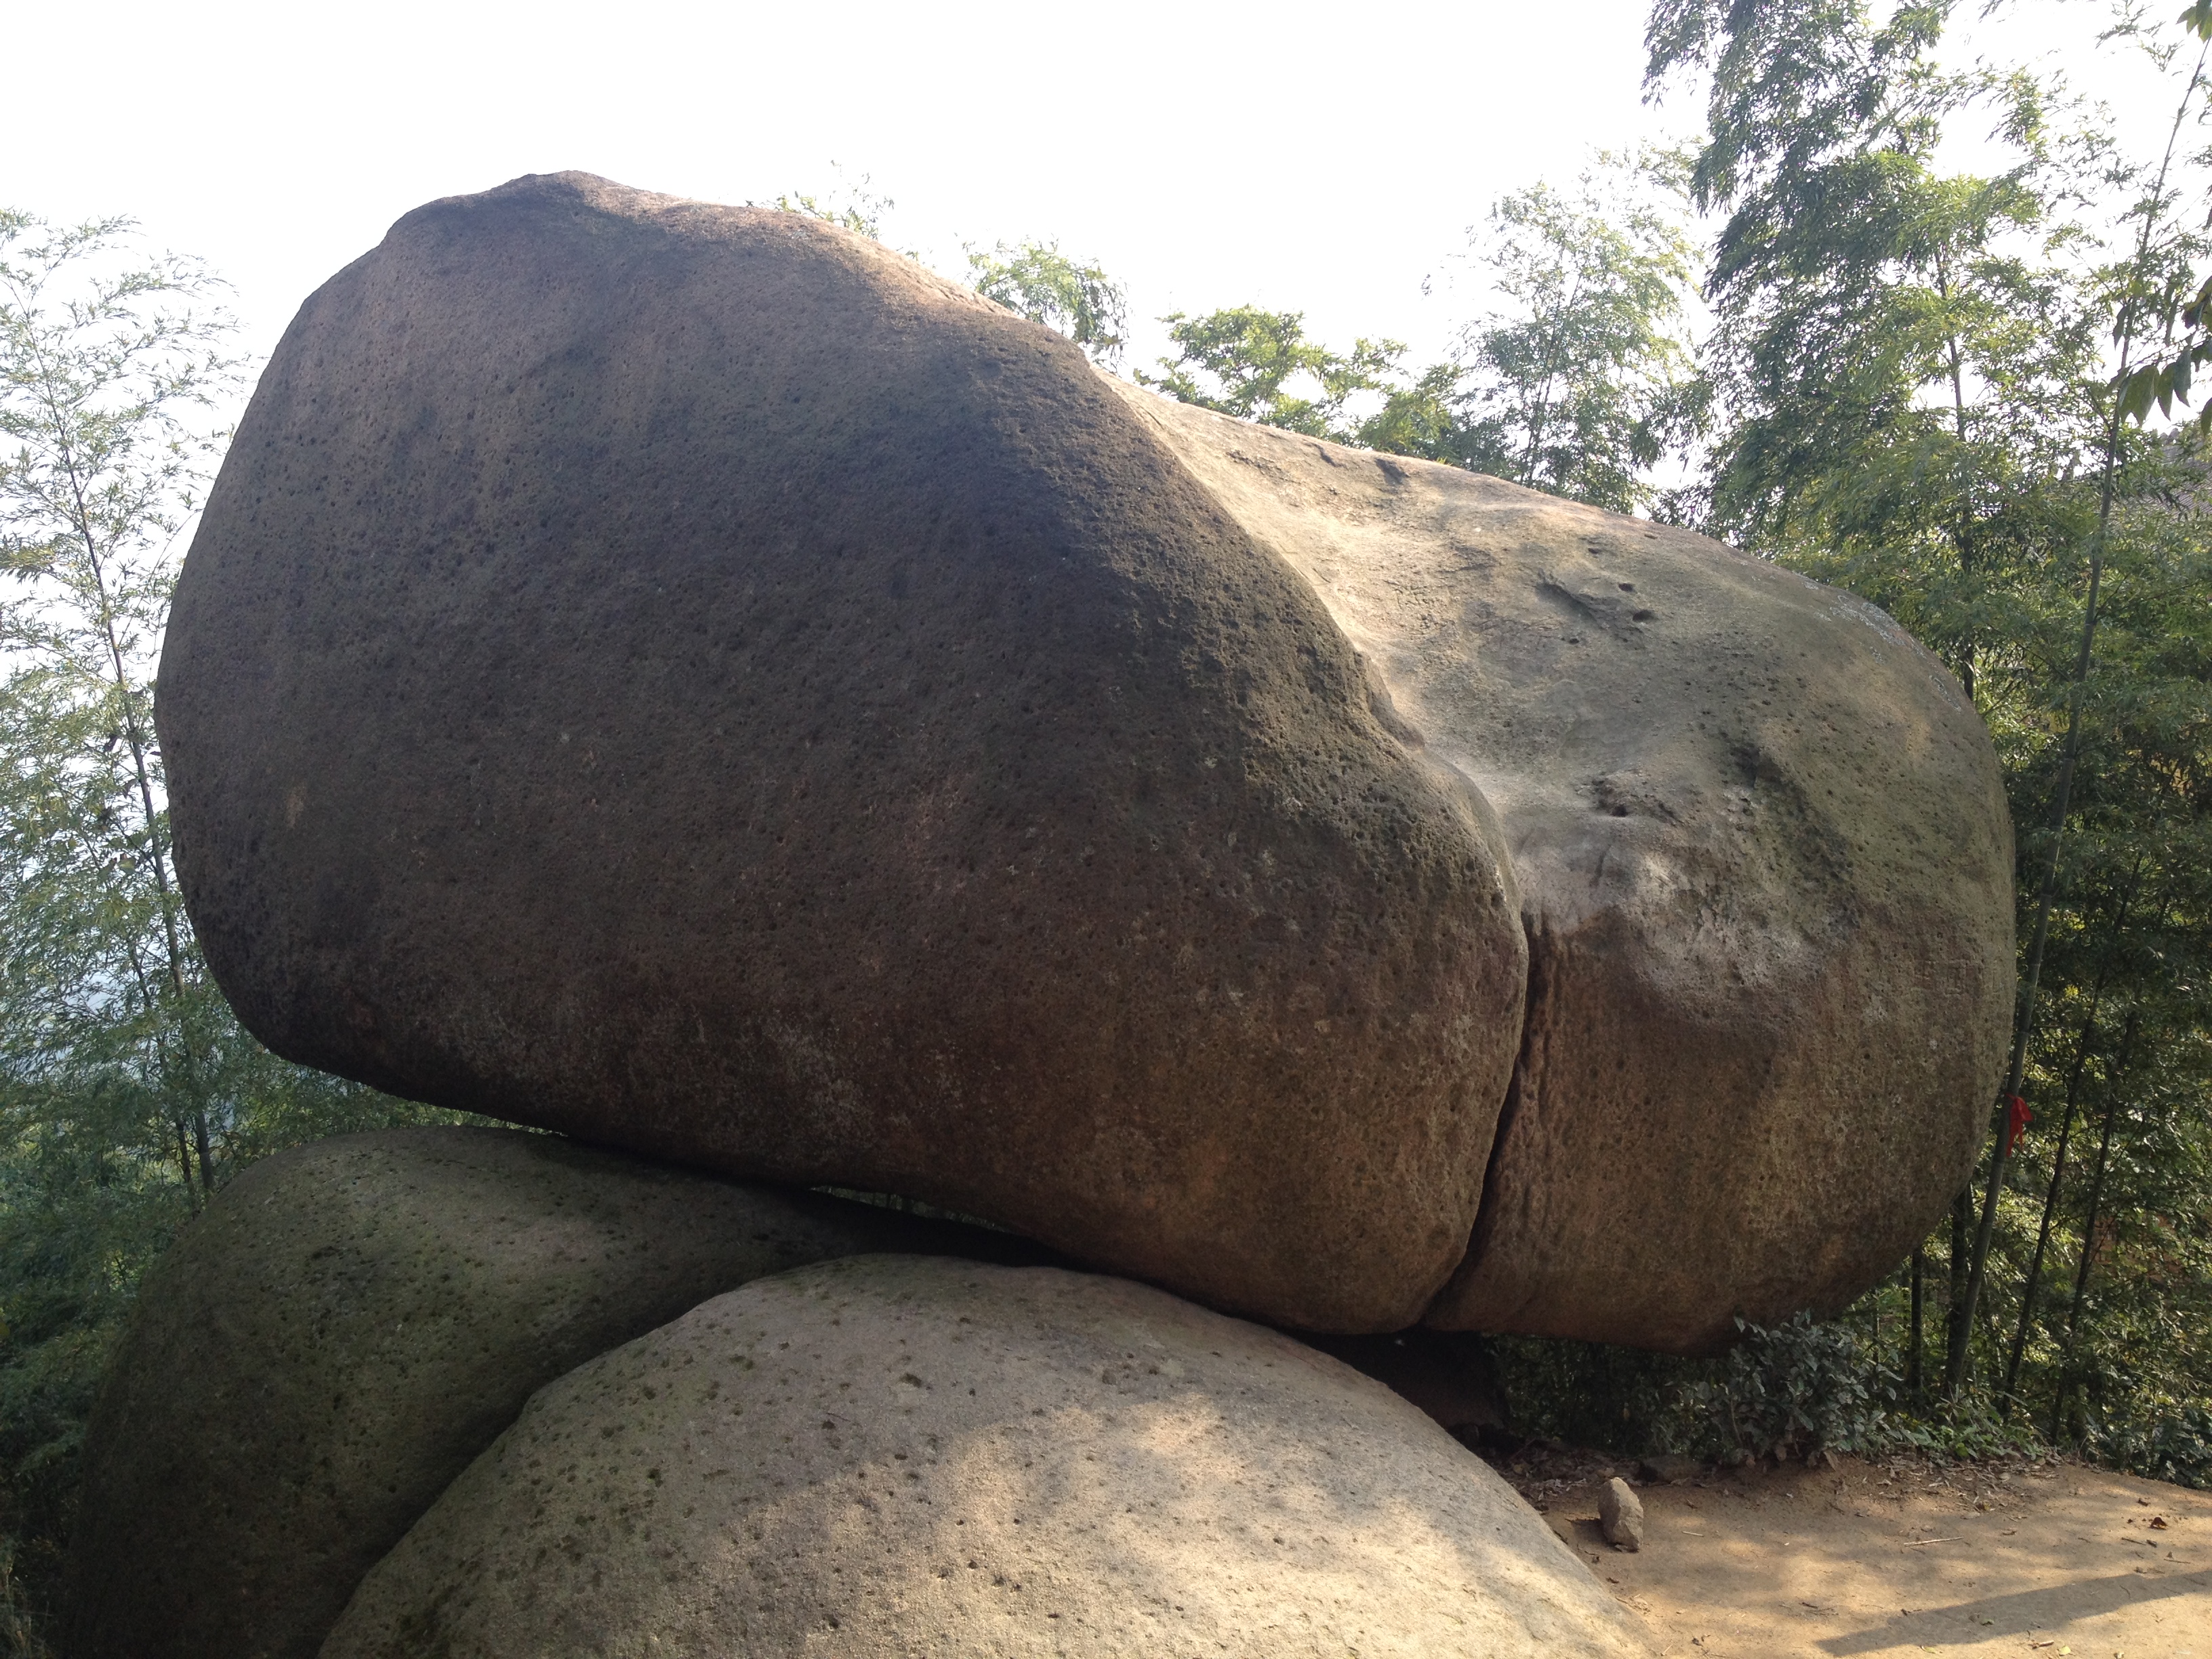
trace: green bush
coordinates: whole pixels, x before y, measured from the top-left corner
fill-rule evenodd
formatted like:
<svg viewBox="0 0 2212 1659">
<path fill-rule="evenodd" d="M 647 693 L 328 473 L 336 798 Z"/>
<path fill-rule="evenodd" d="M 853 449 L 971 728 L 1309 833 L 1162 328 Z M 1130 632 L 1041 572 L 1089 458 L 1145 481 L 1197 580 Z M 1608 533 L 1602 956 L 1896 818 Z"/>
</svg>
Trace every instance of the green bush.
<svg viewBox="0 0 2212 1659">
<path fill-rule="evenodd" d="M 2043 1452 L 2040 1438 L 2024 1418 L 2007 1418 L 1987 1388 L 1969 1388 L 1955 1401 L 1915 1402 L 1900 1376 L 1882 1362 L 1845 1320 L 1823 1323 L 1802 1312 L 1771 1328 L 1737 1320 L 1739 1340 L 1727 1353 L 1708 1359 L 1683 1358 L 1591 1343 L 1524 1338 L 1499 1340 L 1496 1353 L 1516 1430 L 1522 1434 L 1626 1454 L 1679 1452 L 1717 1461 L 1809 1458 L 1828 1450 L 1875 1456 L 1905 1450 L 1963 1460 Z M 2148 1474 L 2154 1456 L 2188 1468 L 2193 1443 L 2183 1430 L 2169 1429 L 2153 1453 L 2155 1430 L 2143 1429 L 2129 1443 L 2130 1462 L 2118 1455 L 2116 1438 L 2094 1455 Z"/>
<path fill-rule="evenodd" d="M 1819 1323 L 1802 1311 L 1774 1328 L 1763 1328 L 1737 1318 L 1740 1342 L 1717 1364 L 1718 1375 L 1680 1384 L 1665 1423 L 1678 1449 L 1718 1456 L 1809 1457 L 1825 1450 L 1871 1452 L 1887 1443 L 1890 1413 L 1900 1379 L 1863 1352 L 1856 1337 L 1843 1326 Z"/>
<path fill-rule="evenodd" d="M 2212 1401 L 2130 1401 L 2136 1408 L 2124 1414 L 2089 1410 L 2084 1448 L 2096 1461 L 2142 1476 L 2199 1489 L 2212 1488 Z"/>
</svg>

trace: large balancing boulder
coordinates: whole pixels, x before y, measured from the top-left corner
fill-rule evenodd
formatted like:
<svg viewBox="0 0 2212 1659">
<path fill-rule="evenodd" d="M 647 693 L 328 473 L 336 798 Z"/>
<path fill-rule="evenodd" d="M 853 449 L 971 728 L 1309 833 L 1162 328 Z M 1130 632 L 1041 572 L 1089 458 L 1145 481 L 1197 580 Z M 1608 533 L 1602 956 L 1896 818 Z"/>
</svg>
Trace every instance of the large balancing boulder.
<svg viewBox="0 0 2212 1659">
<path fill-rule="evenodd" d="M 149 1275 L 88 1431 L 84 1482 L 68 1577 L 62 1650 L 76 1659 L 312 1659 L 362 1577 L 548 1381 L 737 1285 L 827 1257 L 890 1249 L 1035 1258 L 1020 1240 L 833 1199 L 741 1186 L 521 1132 L 448 1127 L 340 1136 L 252 1167 L 217 1197 Z"/>
<path fill-rule="evenodd" d="M 1888 1268 L 1956 1190 L 1996 1080 L 2011 988 L 2009 831 L 1987 733 L 1942 665 L 1868 606 L 1702 539 L 1439 466 L 1366 454 L 1165 404 L 1097 374 L 1071 346 L 861 240 L 806 220 L 671 201 L 565 174 L 421 209 L 302 310 L 242 423 L 181 581 L 161 684 L 182 875 L 216 973 L 249 1025 L 283 1053 L 413 1094 L 743 1173 L 898 1191 L 976 1214 L 1212 1303 L 1320 1331 L 1387 1331 L 1414 1321 L 1704 1348 L 1749 1317 L 1841 1304 Z"/>
<path fill-rule="evenodd" d="M 1619 1604 L 1504 1482 L 1416 1409 L 1374 1381 L 1285 1337 L 1124 1281 L 1064 1272 L 880 1255 L 804 1269 L 725 1295 L 550 1385 L 367 1577 L 323 1650 L 324 1659 L 529 1659 L 571 1655 L 988 1655 L 999 1659 L 1120 1659 L 1130 1654 L 1626 1659 L 1645 1649 Z"/>
<path fill-rule="evenodd" d="M 1429 1314 L 1431 1323 L 1698 1350 L 1730 1339 L 1734 1318 L 1841 1308 L 1904 1256 L 1967 1177 L 2003 1062 L 2014 983 L 2011 830 L 1993 749 L 1978 714 L 1945 667 L 1873 606 L 1690 532 L 1594 510 L 1453 468 L 1350 451 L 1122 389 L 1129 405 L 1257 542 L 1307 579 L 1385 688 L 1405 735 L 1480 787 L 1509 845 L 1531 954 L 1525 1034 L 1471 1251 Z"/>
<path fill-rule="evenodd" d="M 282 1054 L 416 1097 L 744 1175 L 897 1192 L 995 1222 L 1215 1303 L 1314 1328 L 1383 1330 L 1414 1322 L 1464 1255 L 1520 1030 L 1525 952 L 1515 904 L 1473 787 L 1396 736 L 1352 647 L 1307 580 L 1243 531 L 1069 343 L 836 227 L 765 210 L 708 207 L 564 173 L 422 207 L 309 300 L 280 344 L 238 429 L 180 580 L 161 665 L 160 708 L 182 882 L 213 972 L 247 1027 Z"/>
</svg>

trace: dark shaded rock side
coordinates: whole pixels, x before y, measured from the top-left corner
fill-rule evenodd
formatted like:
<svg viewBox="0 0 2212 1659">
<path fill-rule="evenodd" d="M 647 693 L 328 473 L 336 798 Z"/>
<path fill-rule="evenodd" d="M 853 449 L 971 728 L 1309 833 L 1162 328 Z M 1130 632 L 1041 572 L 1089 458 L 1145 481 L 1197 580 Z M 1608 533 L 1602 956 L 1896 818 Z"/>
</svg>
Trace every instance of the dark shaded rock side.
<svg viewBox="0 0 2212 1659">
<path fill-rule="evenodd" d="M 1316 1329 L 1389 1330 L 1416 1319 L 1465 1252 L 1521 1026 L 1526 951 L 1479 793 L 1395 734 L 1353 651 L 1305 580 L 1242 530 L 1071 345 L 857 236 L 790 215 L 688 203 L 563 173 L 427 205 L 308 300 L 276 351 L 230 448 L 178 587 L 159 684 L 181 881 L 214 973 L 249 1029 L 283 1055 L 412 1096 L 741 1175 L 910 1194 L 1218 1304 Z"/>
</svg>

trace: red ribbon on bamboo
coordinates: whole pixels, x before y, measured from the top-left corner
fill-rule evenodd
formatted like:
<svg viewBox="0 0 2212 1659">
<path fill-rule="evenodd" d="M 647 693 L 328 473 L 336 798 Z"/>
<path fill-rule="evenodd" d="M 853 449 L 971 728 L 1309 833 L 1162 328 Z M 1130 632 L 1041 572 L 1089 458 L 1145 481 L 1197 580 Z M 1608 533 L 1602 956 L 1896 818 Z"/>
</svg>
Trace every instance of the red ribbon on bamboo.
<svg viewBox="0 0 2212 1659">
<path fill-rule="evenodd" d="M 2022 1096 L 2015 1095 L 2009 1096 L 2005 1124 L 2004 1155 L 2009 1158 L 2020 1135 L 2033 1121 L 2033 1113 Z"/>
</svg>

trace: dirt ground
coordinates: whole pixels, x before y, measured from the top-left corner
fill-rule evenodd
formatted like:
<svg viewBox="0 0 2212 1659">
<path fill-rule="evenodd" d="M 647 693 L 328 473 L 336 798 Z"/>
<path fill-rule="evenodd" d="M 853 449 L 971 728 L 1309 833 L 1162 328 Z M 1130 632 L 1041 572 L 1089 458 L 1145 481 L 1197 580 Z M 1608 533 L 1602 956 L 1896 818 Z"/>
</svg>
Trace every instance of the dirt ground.
<svg viewBox="0 0 2212 1659">
<path fill-rule="evenodd" d="M 1677 1659 L 1840 1659 L 1844 1656 L 2074 1656 L 2082 1659 L 2212 1659 L 2212 1495 L 2069 1464 L 1948 1468 L 1840 1461 L 1833 1467 L 1710 1472 L 1681 1485 L 1642 1482 L 1633 1464 L 1571 1453 L 1500 1461 L 1499 1467 L 1647 1626 L 1656 1653 Z M 1646 1507 L 1644 1547 L 1633 1554 L 1606 1545 L 1597 1522 L 1597 1492 L 1613 1473 L 1629 1478 Z"/>
</svg>

